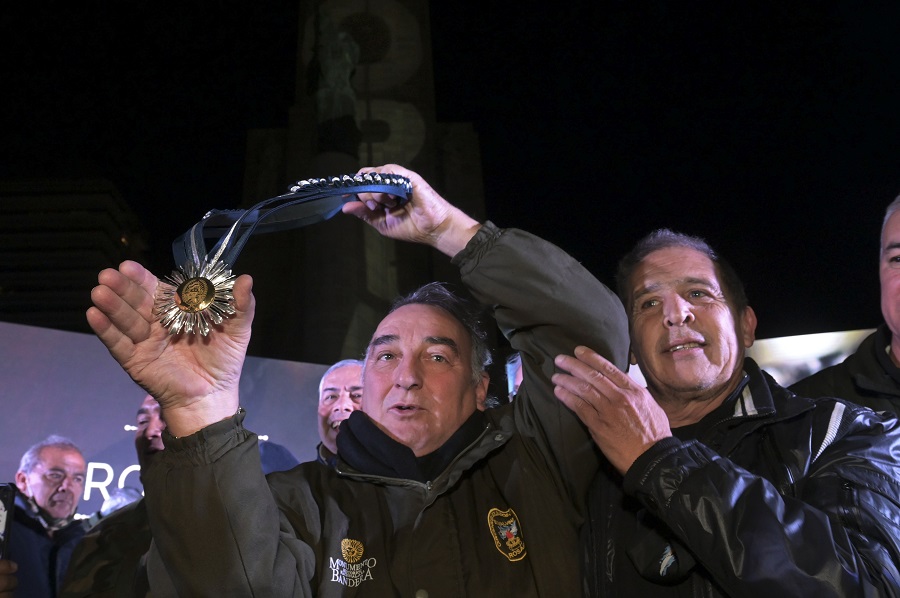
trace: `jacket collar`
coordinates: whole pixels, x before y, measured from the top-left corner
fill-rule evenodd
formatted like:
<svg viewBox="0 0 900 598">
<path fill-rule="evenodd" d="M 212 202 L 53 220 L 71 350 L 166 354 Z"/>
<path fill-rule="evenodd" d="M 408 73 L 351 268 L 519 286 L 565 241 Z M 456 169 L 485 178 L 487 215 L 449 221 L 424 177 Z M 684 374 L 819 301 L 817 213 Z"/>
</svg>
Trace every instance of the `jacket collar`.
<svg viewBox="0 0 900 598">
<path fill-rule="evenodd" d="M 56 533 L 67 528 L 77 521 L 74 514 L 68 517 L 60 519 L 53 518 L 31 498 L 26 496 L 22 492 L 17 490 L 15 501 L 15 505 L 22 514 L 33 523 L 35 527 L 40 526 L 46 532 L 48 536 L 52 536 Z"/>
<path fill-rule="evenodd" d="M 779 385 L 750 358 L 745 358 L 743 366 L 744 376 L 738 386 L 722 404 L 696 424 L 673 430 L 676 436 L 684 440 L 697 438 L 719 450 L 727 451 L 727 447 L 737 444 L 741 438 L 763 425 L 792 417 L 798 413 L 809 410 L 813 407 L 813 402 L 808 399 L 789 400 L 796 395 Z"/>
<path fill-rule="evenodd" d="M 742 389 L 740 386 L 724 404 L 732 404 L 731 413 L 732 419 L 768 417 L 779 420 L 795 416 L 812 408 L 814 404 L 812 400 L 808 399 L 792 400 L 798 398 L 792 392 L 781 386 L 751 358 L 744 358 L 744 370 L 746 382 Z"/>
<path fill-rule="evenodd" d="M 333 466 L 337 457 L 334 453 L 333 453 L 321 442 L 316 446 L 317 456 L 317 461 L 325 465 L 329 466 Z"/>
<path fill-rule="evenodd" d="M 893 362 L 888 351 L 891 341 L 892 333 L 885 323 L 882 323 L 873 334 L 865 339 L 857 350 L 859 354 L 869 353 L 879 367 L 875 368 L 865 368 L 852 374 L 854 383 L 860 389 L 890 396 L 898 396 L 897 388 L 900 384 L 900 369 Z"/>
</svg>

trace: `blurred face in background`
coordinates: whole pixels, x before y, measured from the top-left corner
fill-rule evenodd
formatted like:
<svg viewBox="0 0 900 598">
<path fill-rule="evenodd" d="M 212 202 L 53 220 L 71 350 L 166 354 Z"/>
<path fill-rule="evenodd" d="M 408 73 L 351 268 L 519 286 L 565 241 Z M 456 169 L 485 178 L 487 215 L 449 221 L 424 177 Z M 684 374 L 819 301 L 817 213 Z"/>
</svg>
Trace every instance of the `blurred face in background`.
<svg viewBox="0 0 900 598">
<path fill-rule="evenodd" d="M 880 264 L 879 271 L 881 287 L 881 308 L 884 319 L 892 333 L 891 356 L 896 365 L 900 356 L 900 212 L 894 212 L 886 222 L 882 234 L 882 240 Z"/>
<path fill-rule="evenodd" d="M 80 452 L 70 448 L 47 446 L 40 450 L 38 462 L 30 472 L 19 471 L 16 475 L 16 485 L 25 496 L 33 499 L 35 503 L 55 519 L 64 519 L 74 514 L 84 489 L 86 474 L 86 463 Z"/>
<path fill-rule="evenodd" d="M 333 453 L 337 454 L 336 439 L 341 423 L 348 418 L 353 411 L 359 408 L 362 398 L 361 365 L 346 365 L 332 371 L 325 375 L 320 383 L 318 409 L 320 438 L 324 446 Z"/>
<path fill-rule="evenodd" d="M 166 428 L 166 424 L 161 418 L 161 412 L 159 404 L 152 396 L 146 394 L 137 413 L 137 429 L 135 437 L 135 444 L 139 460 L 143 465 L 143 458 L 149 455 L 164 449 L 161 433 Z"/>
</svg>

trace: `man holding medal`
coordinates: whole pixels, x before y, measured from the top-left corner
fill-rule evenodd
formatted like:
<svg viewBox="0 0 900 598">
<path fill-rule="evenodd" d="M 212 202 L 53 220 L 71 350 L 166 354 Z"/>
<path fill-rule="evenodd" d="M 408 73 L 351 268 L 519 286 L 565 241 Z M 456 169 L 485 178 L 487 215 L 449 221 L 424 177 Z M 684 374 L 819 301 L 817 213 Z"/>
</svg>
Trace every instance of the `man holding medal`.
<svg viewBox="0 0 900 598">
<path fill-rule="evenodd" d="M 255 308 L 249 275 L 238 276 L 233 285 L 233 312 L 203 338 L 171 335 L 153 314 L 158 278 L 133 261 L 100 273 L 87 317 L 94 331 L 133 379 L 159 400 L 166 423 L 165 450 L 151 457 L 143 474 L 155 546 L 146 559 L 151 588 L 155 576 L 169 576 L 181 595 L 333 596 L 343 594 L 425 596 L 485 595 L 501 592 L 517 595 L 581 595 L 583 574 L 579 537 L 587 488 L 598 469 L 599 454 L 584 426 L 553 394 L 554 356 L 590 345 L 618 366 L 625 367 L 628 344 L 627 323 L 620 301 L 572 258 L 558 248 L 525 232 L 477 222 L 444 200 L 418 175 L 393 164 L 366 171 L 400 174 L 411 180 L 411 198 L 402 206 L 391 193 L 366 192 L 342 207 L 344 212 L 360 218 L 387 237 L 430 245 L 454 260 L 471 295 L 489 307 L 514 350 L 522 353 L 525 383 L 514 403 L 484 412 L 490 356 L 476 310 L 438 284 L 428 285 L 399 301 L 378 326 L 366 351 L 361 407 L 342 424 L 334 467 L 316 461 L 263 479 L 254 435 L 243 428 L 237 388 Z"/>
</svg>

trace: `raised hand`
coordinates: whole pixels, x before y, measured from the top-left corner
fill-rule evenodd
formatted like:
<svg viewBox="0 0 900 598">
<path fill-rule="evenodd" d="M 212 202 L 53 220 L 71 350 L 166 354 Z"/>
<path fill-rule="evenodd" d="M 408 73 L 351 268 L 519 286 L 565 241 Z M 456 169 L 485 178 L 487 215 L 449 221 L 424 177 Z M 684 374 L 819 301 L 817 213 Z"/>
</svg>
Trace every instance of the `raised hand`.
<svg viewBox="0 0 900 598">
<path fill-rule="evenodd" d="M 429 245 L 452 257 L 462 249 L 480 227 L 480 223 L 446 201 L 419 174 L 395 164 L 390 164 L 379 167 L 361 169 L 360 173 L 371 172 L 392 173 L 408 177 L 412 184 L 412 199 L 400 207 L 396 197 L 382 193 L 359 193 L 359 201 L 343 204 L 343 212 L 358 217 L 373 227 L 381 234 L 390 238 Z"/>
<path fill-rule="evenodd" d="M 556 366 L 564 371 L 553 375 L 552 380 L 556 386 L 555 395 L 576 413 L 589 430 L 595 442 L 610 462 L 623 475 L 639 456 L 658 441 L 672 435 L 667 415 L 647 391 L 613 364 L 587 347 L 580 346 L 575 349 L 575 356 L 559 355 L 555 360 Z"/>
<path fill-rule="evenodd" d="M 209 424 L 234 414 L 238 407 L 238 385 L 249 339 L 255 304 L 251 289 L 253 280 L 245 274 L 236 280 L 234 290 L 236 314 L 219 325 L 213 333 L 205 337 L 189 334 L 173 336 L 158 321 L 153 313 L 154 297 L 158 279 L 137 262 L 125 261 L 116 269 L 104 269 L 98 276 L 99 285 L 90 292 L 94 305 L 86 312 L 88 323 L 116 360 L 133 379 L 159 401 L 172 434 L 178 436 L 190 434 Z"/>
</svg>

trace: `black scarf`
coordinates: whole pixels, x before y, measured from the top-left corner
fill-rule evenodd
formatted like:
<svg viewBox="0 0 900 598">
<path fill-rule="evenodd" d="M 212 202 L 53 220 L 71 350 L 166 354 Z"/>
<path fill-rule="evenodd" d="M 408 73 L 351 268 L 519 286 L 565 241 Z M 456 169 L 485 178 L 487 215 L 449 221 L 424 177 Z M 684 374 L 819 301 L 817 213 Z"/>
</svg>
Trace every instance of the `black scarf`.
<svg viewBox="0 0 900 598">
<path fill-rule="evenodd" d="M 434 452 L 417 458 L 410 448 L 394 440 L 376 426 L 374 422 L 362 411 L 356 410 L 342 424 L 337 439 L 339 457 L 359 472 L 381 476 L 415 480 L 423 483 L 435 479 L 450 463 L 458 454 L 477 439 L 485 428 L 484 412 L 476 410 L 444 444 Z"/>
</svg>

